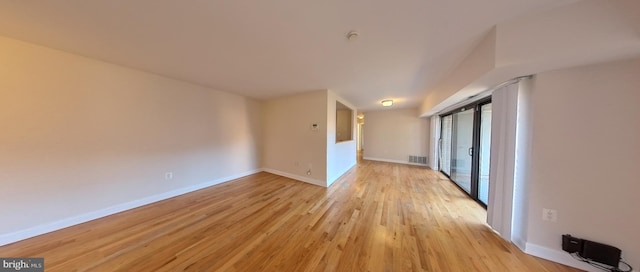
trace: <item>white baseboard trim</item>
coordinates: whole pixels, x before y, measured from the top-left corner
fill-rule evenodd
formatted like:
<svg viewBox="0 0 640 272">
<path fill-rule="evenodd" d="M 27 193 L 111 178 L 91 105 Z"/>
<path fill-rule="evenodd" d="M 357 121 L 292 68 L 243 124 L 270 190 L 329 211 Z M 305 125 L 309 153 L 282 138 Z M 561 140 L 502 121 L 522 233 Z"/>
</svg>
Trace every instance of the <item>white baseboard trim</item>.
<svg viewBox="0 0 640 272">
<path fill-rule="evenodd" d="M 577 260 L 572 257 L 566 252 L 545 247 L 535 244 L 527 242 L 525 246 L 525 253 L 541 258 L 576 268 L 591 272 L 603 272 L 600 270 L 583 262 Z"/>
<path fill-rule="evenodd" d="M 289 173 L 273 169 L 267 168 L 266 168 L 261 169 L 265 172 L 271 173 L 277 175 L 289 178 L 319 186 L 326 187 L 326 182 L 319 180 L 307 177 Z"/>
<path fill-rule="evenodd" d="M 523 252 L 527 251 L 526 250 L 526 243 L 522 238 L 518 237 L 512 237 L 512 241 L 514 245 L 515 245 Z"/>
<path fill-rule="evenodd" d="M 421 166 L 429 168 L 428 163 L 427 165 L 423 164 L 411 163 L 407 161 L 396 160 L 379 158 L 369 157 L 363 157 L 364 160 L 368 160 L 385 162 L 403 164 L 410 165 Z"/>
<path fill-rule="evenodd" d="M 120 204 L 94 211 L 56 221 L 17 231 L 0 235 L 0 246 L 12 243 L 72 226 L 135 208 L 174 197 L 195 191 L 226 182 L 257 173 L 262 172 L 261 168 L 249 171 L 203 183 L 187 187 L 181 188 L 171 191 Z"/>
</svg>

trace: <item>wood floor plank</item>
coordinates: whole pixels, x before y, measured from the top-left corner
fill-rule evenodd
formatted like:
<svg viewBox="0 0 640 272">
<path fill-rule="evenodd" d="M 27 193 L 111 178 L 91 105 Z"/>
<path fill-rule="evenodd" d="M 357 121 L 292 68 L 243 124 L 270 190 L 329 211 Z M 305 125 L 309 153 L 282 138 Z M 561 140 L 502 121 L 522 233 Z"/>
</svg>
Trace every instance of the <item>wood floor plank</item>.
<svg viewBox="0 0 640 272">
<path fill-rule="evenodd" d="M 421 167 L 359 160 L 358 165 L 327 189 L 267 173 L 260 173 L 177 197 L 1 247 L 0 257 L 44 257 L 46 271 L 465 271 L 580 271 L 575 269 L 536 258 L 523 253 L 513 245 L 504 241 L 485 224 L 486 211 L 463 193 L 440 173 Z"/>
</svg>

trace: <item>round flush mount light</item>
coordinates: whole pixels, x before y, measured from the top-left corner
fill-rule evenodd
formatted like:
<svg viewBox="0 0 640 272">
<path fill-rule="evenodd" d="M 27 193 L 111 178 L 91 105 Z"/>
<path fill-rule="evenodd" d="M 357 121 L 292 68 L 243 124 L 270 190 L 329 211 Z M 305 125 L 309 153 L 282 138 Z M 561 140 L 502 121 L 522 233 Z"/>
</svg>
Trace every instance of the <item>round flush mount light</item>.
<svg viewBox="0 0 640 272">
<path fill-rule="evenodd" d="M 352 41 L 358 38 L 359 34 L 357 31 L 351 31 L 347 33 L 346 38 L 350 41 Z"/>
<path fill-rule="evenodd" d="M 393 100 L 384 100 L 382 101 L 381 102 L 382 106 L 387 107 L 389 107 L 393 105 Z"/>
</svg>

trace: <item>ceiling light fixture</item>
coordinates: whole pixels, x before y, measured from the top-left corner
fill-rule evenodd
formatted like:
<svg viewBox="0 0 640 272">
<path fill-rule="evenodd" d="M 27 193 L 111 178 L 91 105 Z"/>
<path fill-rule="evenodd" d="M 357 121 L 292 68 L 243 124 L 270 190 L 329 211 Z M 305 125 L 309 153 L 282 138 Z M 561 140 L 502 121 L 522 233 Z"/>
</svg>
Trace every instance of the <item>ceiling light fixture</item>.
<svg viewBox="0 0 640 272">
<path fill-rule="evenodd" d="M 389 107 L 393 105 L 393 100 L 384 100 L 382 101 L 381 102 L 382 106 L 387 107 Z"/>
<path fill-rule="evenodd" d="M 349 41 L 352 41 L 356 39 L 359 35 L 359 33 L 355 31 L 350 31 L 346 36 Z"/>
</svg>

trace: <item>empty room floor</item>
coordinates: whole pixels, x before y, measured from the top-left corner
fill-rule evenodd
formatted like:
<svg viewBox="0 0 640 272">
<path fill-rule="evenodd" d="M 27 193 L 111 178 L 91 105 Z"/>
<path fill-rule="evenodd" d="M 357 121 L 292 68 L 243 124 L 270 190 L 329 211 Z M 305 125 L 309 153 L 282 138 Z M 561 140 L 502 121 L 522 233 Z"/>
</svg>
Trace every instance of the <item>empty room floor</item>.
<svg viewBox="0 0 640 272">
<path fill-rule="evenodd" d="M 360 160 L 357 166 L 327 189 L 263 172 L 236 180 L 12 244 L 0 247 L 0 257 L 44 257 L 46 271 L 464 271 L 581 271 L 523 254 L 513 245 L 502 240 L 484 223 L 486 212 L 439 173 L 420 167 Z"/>
</svg>

